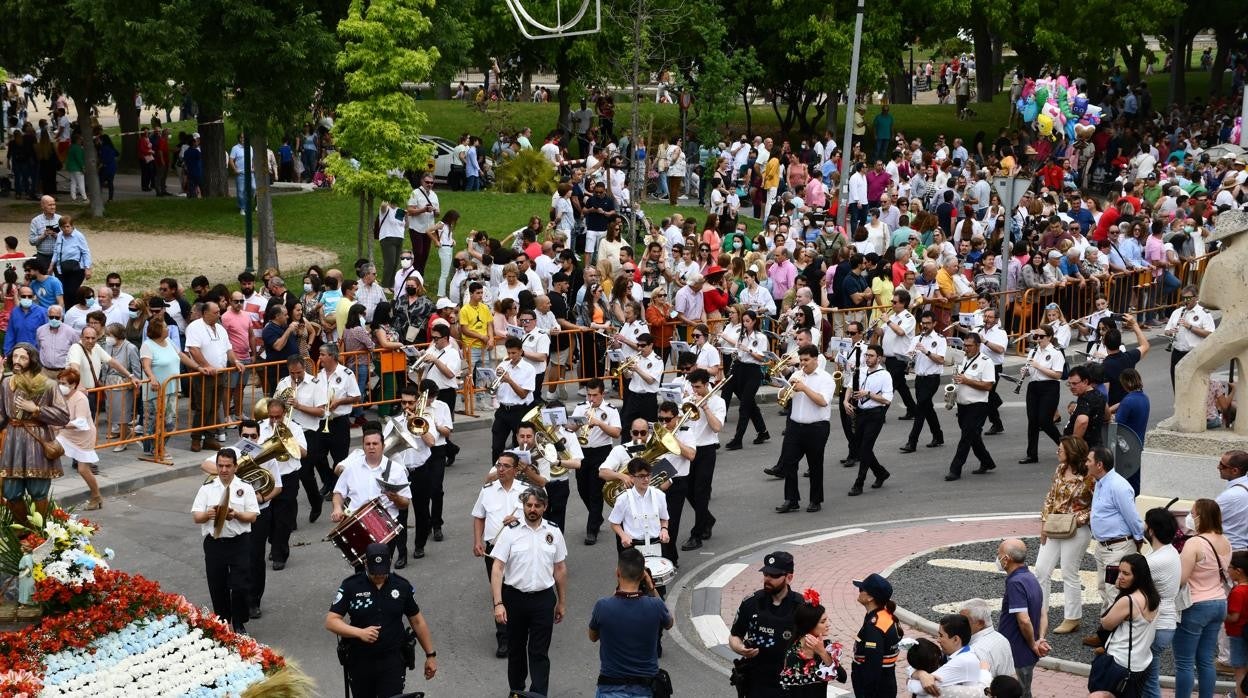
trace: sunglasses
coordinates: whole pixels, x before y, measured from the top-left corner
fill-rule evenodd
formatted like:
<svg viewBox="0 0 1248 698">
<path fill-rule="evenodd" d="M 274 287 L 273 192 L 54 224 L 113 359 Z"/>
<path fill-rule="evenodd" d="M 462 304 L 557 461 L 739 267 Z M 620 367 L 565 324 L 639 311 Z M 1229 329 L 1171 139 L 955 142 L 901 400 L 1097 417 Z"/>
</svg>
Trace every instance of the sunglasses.
<svg viewBox="0 0 1248 698">
<path fill-rule="evenodd" d="M 644 436 L 648 434 L 648 430 L 630 430 L 630 434 L 634 436 Z"/>
<path fill-rule="evenodd" d="M 693 333 L 692 336 L 694 338 L 701 338 L 705 336 L 704 334 L 700 333 Z"/>
<path fill-rule="evenodd" d="M 29 294 L 22 294 L 21 293 L 20 298 L 26 298 L 33 299 L 35 295 Z"/>
<path fill-rule="evenodd" d="M 121 288 L 121 283 L 110 283 L 106 285 L 110 288 Z"/>
</svg>

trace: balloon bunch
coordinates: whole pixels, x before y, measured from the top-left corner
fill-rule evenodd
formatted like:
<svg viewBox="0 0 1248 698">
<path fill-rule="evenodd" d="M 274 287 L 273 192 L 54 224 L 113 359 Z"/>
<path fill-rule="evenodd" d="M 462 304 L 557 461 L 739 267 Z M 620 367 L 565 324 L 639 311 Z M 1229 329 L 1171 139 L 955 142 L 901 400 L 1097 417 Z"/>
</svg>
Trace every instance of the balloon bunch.
<svg viewBox="0 0 1248 698">
<path fill-rule="evenodd" d="M 1089 103 L 1085 90 L 1087 82 L 1080 78 L 1069 80 L 1064 74 L 1056 78 L 1026 79 L 1016 106 L 1025 123 L 1033 124 L 1041 137 L 1056 140 L 1057 134 L 1064 132 L 1069 140 L 1086 139 L 1092 136 L 1101 117 L 1101 106 Z"/>
</svg>

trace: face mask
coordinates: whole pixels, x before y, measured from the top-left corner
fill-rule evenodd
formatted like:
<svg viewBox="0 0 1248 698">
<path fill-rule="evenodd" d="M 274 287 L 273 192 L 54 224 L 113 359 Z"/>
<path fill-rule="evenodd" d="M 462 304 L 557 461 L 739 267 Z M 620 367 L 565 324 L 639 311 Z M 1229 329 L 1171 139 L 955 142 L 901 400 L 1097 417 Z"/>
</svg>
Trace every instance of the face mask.
<svg viewBox="0 0 1248 698">
<path fill-rule="evenodd" d="M 62 396 L 67 396 L 72 392 L 69 386 L 62 384 L 58 384 L 58 390 Z"/>
<path fill-rule="evenodd" d="M 108 336 L 105 341 L 107 347 L 112 347 L 116 345 L 117 341 L 115 337 Z"/>
<path fill-rule="evenodd" d="M 97 300 L 93 297 L 86 300 L 86 306 L 89 308 L 93 308 L 97 306 Z"/>
<path fill-rule="evenodd" d="M 997 571 L 1001 572 L 1005 572 L 1005 567 L 1002 563 L 999 557 L 994 560 L 994 563 Z"/>
<path fill-rule="evenodd" d="M 413 261 L 409 259 L 400 259 L 400 266 L 405 269 L 411 267 Z"/>
<path fill-rule="evenodd" d="M 1188 531 L 1196 531 L 1196 526 L 1192 514 L 1189 512 L 1186 516 L 1184 522 L 1184 529 Z"/>
<path fill-rule="evenodd" d="M 308 283 L 307 284 L 303 284 L 303 289 L 305 293 L 311 293 L 313 289 L 313 288 L 312 284 Z"/>
<path fill-rule="evenodd" d="M 135 310 L 129 310 L 128 313 L 130 319 L 137 319 L 140 315 L 139 311 Z"/>
<path fill-rule="evenodd" d="M 734 240 L 733 244 L 733 248 L 736 249 L 742 249 L 744 245 L 743 241 L 738 239 L 739 240 Z"/>
<path fill-rule="evenodd" d="M 415 296 L 419 290 L 414 287 L 405 287 L 406 294 L 409 296 Z"/>
<path fill-rule="evenodd" d="M 60 327 L 63 322 L 59 319 L 52 318 L 48 320 L 49 327 L 55 329 Z"/>
<path fill-rule="evenodd" d="M 1193 226 L 1184 226 L 1184 232 L 1185 232 L 1189 234 L 1193 233 L 1195 229 Z"/>
<path fill-rule="evenodd" d="M 22 308 L 28 308 L 32 307 L 33 303 L 33 299 L 29 298 L 19 298 L 19 303 Z"/>
<path fill-rule="evenodd" d="M 768 227 L 767 225 L 769 231 L 775 231 L 778 225 L 774 224 L 768 224 Z"/>
</svg>

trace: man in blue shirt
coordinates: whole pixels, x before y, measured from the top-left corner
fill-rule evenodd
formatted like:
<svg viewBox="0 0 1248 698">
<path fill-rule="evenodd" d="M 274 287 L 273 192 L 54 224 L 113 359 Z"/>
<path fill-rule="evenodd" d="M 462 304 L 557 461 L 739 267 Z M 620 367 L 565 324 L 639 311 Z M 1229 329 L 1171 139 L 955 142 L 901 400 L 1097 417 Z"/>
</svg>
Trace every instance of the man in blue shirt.
<svg viewBox="0 0 1248 698">
<path fill-rule="evenodd" d="M 1103 613 L 1117 596 L 1115 585 L 1105 583 L 1105 569 L 1110 566 L 1116 567 L 1123 557 L 1139 550 L 1144 541 L 1143 523 L 1135 506 L 1134 493 L 1128 481 L 1115 471 L 1112 451 L 1103 446 L 1097 446 L 1090 451 L 1087 459 L 1088 471 L 1096 481 L 1091 508 L 1090 525 L 1092 532 L 1096 575 L 1099 579 Z M 1095 634 L 1084 638 L 1084 645 L 1099 647 L 1101 643 Z"/>
<path fill-rule="evenodd" d="M 19 299 L 18 306 L 11 311 L 8 328 L 5 333 L 5 338 L 3 348 L 3 355 L 7 357 L 18 343 L 28 343 L 36 346 L 36 330 L 47 322 L 46 309 L 35 303 L 35 294 L 29 286 L 22 286 L 19 290 Z"/>
<path fill-rule="evenodd" d="M 598 600 L 594 606 L 588 628 L 590 642 L 600 642 L 600 667 L 597 697 L 651 696 L 651 681 L 658 673 L 658 643 L 660 631 L 673 627 L 673 616 L 659 596 L 647 574 L 643 554 L 635 548 L 627 548 L 620 553 L 616 571 L 617 589 L 613 595 Z"/>
<path fill-rule="evenodd" d="M 1023 688 L 1023 698 L 1030 698 L 1032 677 L 1035 665 L 1049 650 L 1048 643 L 1040 637 L 1042 593 L 1038 580 L 1026 565 L 1027 550 L 1024 542 L 1017 539 L 1006 539 L 998 546 L 996 565 L 1006 573 L 1005 590 L 1000 611 L 998 631 L 1009 641 L 1014 662 L 1016 675 Z"/>
<path fill-rule="evenodd" d="M 61 218 L 61 234 L 57 236 L 50 267 L 63 286 L 63 297 L 72 300 L 77 299 L 79 287 L 91 277 L 92 258 L 85 235 L 76 229 L 72 216 L 66 215 Z"/>
<path fill-rule="evenodd" d="M 28 285 L 34 293 L 34 302 L 45 310 L 53 305 L 64 305 L 64 290 L 61 281 L 48 275 L 48 265 L 41 258 L 29 259 L 23 263 L 23 267 Z"/>
</svg>

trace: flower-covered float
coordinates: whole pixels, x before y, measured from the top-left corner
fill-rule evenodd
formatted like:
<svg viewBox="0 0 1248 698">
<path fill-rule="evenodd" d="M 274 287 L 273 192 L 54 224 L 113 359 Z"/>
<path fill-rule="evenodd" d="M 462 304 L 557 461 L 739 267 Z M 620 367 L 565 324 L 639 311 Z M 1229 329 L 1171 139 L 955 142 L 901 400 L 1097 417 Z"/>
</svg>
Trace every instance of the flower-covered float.
<svg viewBox="0 0 1248 698">
<path fill-rule="evenodd" d="M 39 617 L 24 628 L 0 634 L 0 698 L 91 696 L 95 698 L 149 696 L 236 697 L 307 696 L 313 691 L 311 681 L 275 651 L 247 636 L 233 633 L 228 623 L 177 594 L 165 592 L 152 580 L 110 568 L 111 550 L 97 550 L 91 539 L 99 530 L 98 524 L 54 506 L 43 517 L 31 507 L 25 523 L 14 522 L 8 511 L 0 507 L 0 575 L 5 593 L 17 602 L 19 611 L 5 620 Z"/>
</svg>

